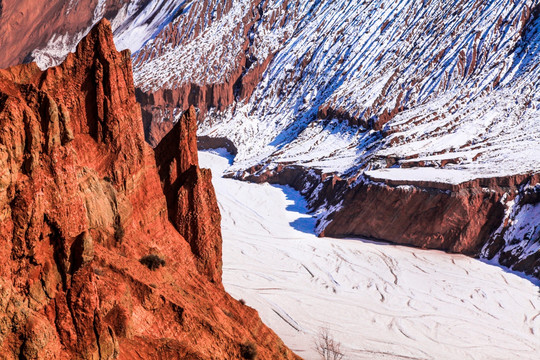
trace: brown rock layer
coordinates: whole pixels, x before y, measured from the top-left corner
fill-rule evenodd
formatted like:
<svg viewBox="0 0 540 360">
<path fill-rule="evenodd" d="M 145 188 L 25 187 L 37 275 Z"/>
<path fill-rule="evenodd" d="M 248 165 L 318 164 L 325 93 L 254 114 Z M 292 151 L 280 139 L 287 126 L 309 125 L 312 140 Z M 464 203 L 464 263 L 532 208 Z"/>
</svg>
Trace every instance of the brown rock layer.
<svg viewBox="0 0 540 360">
<path fill-rule="evenodd" d="M 399 244 L 450 251 L 478 257 L 481 249 L 490 241 L 490 236 L 501 224 L 504 217 L 505 207 L 501 201 L 504 196 L 512 198 L 517 193 L 520 186 L 531 181 L 537 181 L 539 176 L 523 175 L 517 176 L 474 180 L 457 185 L 443 184 L 442 183 L 385 181 L 371 179 L 363 181 L 344 195 L 340 210 L 333 215 L 321 235 L 334 236 L 359 236 L 384 240 Z"/>
<path fill-rule="evenodd" d="M 472 188 L 462 190 L 456 193 L 441 191 L 437 189 L 416 187 L 395 187 L 382 183 L 371 183 L 367 182 L 358 186 L 345 196 L 343 208 L 332 217 L 332 222 L 323 230 L 322 235 L 333 236 L 359 236 L 378 239 L 425 248 L 438 249 L 476 256 L 491 233 L 500 223 L 504 214 L 504 207 L 499 202 L 501 195 Z"/>
<path fill-rule="evenodd" d="M 189 243 L 198 260 L 198 266 L 201 272 L 207 275 L 210 280 L 216 283 L 221 283 L 222 264 L 221 255 L 221 246 L 222 242 L 220 225 L 221 218 L 217 201 L 212 184 L 212 177 L 210 169 L 202 169 L 198 168 L 196 131 L 197 127 L 197 119 L 195 110 L 192 105 L 182 116 L 178 123 L 174 127 L 162 140 L 155 149 L 156 159 L 163 188 L 167 201 L 169 217 L 174 226 Z"/>
<path fill-rule="evenodd" d="M 242 345 L 255 342 L 260 359 L 296 359 L 271 330 L 262 324 L 256 312 L 228 296 L 219 284 L 212 284 L 197 269 L 197 260 L 187 242 L 170 223 L 166 197 L 163 193 L 153 151 L 144 141 L 140 107 L 136 102 L 129 52 L 118 53 L 114 47 L 110 25 L 102 20 L 79 45 L 75 54 L 70 54 L 62 65 L 42 72 L 33 63 L 0 71 L 0 256 L 3 263 L 0 271 L 0 358 L 8 359 L 240 359 Z M 187 151 L 179 157 L 187 174 L 187 195 L 204 205 L 212 199 L 207 173 L 190 170 L 197 165 L 193 144 L 188 142 Z M 217 220 L 204 218 L 212 209 L 195 216 L 192 224 Z M 196 211 L 202 207 L 187 200 L 185 206 Z M 150 254 L 153 264 L 138 261 Z"/>
</svg>

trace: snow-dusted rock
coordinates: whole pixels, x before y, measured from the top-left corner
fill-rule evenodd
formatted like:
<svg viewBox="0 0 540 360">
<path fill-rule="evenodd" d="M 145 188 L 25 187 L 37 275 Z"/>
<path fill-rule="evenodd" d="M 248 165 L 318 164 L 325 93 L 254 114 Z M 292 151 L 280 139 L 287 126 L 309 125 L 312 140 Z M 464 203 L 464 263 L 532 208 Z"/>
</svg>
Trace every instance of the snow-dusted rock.
<svg viewBox="0 0 540 360">
<path fill-rule="evenodd" d="M 307 181 L 301 188 L 320 215 L 319 229 L 323 231 L 337 211 L 352 213 L 345 199 L 367 181 L 416 187 L 418 195 L 432 188 L 450 192 L 449 197 L 460 197 L 458 190 L 466 187 L 473 192 L 494 192 L 483 206 L 502 206 L 495 220 L 507 223 L 506 213 L 535 213 L 527 207 L 509 208 L 508 204 L 528 186 L 535 187 L 525 179 L 540 172 L 540 100 L 538 96 L 540 44 L 539 0 L 392 1 L 246 0 L 187 0 L 145 1 L 131 0 L 109 11 L 109 2 L 98 1 L 93 11 L 111 18 L 118 47 L 132 49 L 138 98 L 142 105 L 147 139 L 155 145 L 191 103 L 199 108 L 200 134 L 208 138 L 228 139 L 238 152 L 231 172 L 236 176 L 277 181 L 284 169 L 294 169 L 295 182 Z M 539 243 L 538 235 L 527 240 L 523 231 L 508 231 L 498 237 L 500 224 L 490 224 L 481 239 L 469 239 L 491 248 L 492 241 Z M 49 54 L 55 58 L 68 48 L 60 31 L 47 47 L 33 52 L 38 60 Z M 460 232 L 475 213 L 472 209 L 452 231 Z M 521 261 L 517 255 L 499 258 L 511 265 Z M 502 186 L 484 179 L 501 179 L 514 185 Z M 538 224 L 537 216 L 519 215 L 534 223 Z M 386 207 L 382 213 L 390 214 L 400 209 Z M 471 187 L 480 179 L 489 185 Z M 420 218 L 412 212 L 409 221 Z M 456 185 L 443 189 L 438 184 Z M 495 257 L 493 250 L 482 253 Z"/>
</svg>

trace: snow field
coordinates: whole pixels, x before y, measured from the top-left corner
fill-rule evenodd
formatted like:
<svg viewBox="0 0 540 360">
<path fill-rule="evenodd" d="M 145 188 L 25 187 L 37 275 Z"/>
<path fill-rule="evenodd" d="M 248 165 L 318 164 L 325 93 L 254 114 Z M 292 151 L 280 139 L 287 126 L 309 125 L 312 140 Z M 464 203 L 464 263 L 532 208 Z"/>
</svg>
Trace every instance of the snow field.
<svg viewBox="0 0 540 360">
<path fill-rule="evenodd" d="M 540 351 L 540 298 L 538 286 L 528 280 L 497 267 L 464 256 L 358 240 L 319 238 L 313 234 L 314 219 L 306 213 L 305 203 L 299 194 L 289 188 L 247 183 L 222 178 L 221 174 L 230 166 L 223 152 L 200 152 L 200 166 L 212 168 L 214 183 L 222 216 L 224 273 L 223 278 L 226 290 L 237 299 L 244 299 L 248 305 L 257 309 L 263 321 L 277 333 L 291 349 L 306 359 L 318 359 L 313 341 L 320 328 L 328 328 L 331 334 L 342 343 L 347 359 L 537 359 Z"/>
</svg>

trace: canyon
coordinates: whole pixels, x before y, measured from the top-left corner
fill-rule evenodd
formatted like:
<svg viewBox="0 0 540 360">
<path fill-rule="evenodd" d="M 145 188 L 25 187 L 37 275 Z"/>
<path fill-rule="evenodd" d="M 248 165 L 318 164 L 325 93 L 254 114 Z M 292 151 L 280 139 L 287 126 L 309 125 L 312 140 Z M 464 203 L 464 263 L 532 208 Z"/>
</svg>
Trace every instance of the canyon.
<svg viewBox="0 0 540 360">
<path fill-rule="evenodd" d="M 171 130 L 191 104 L 197 108 L 202 148 L 226 143 L 237 155 L 228 175 L 239 179 L 293 184 L 305 196 L 318 219 L 317 232 L 322 235 L 368 237 L 386 241 L 464 253 L 472 256 L 498 260 L 504 265 L 539 277 L 538 174 L 540 170 L 537 85 L 539 77 L 537 63 L 539 44 L 538 1 L 416 1 L 391 2 L 386 0 L 358 3 L 347 2 L 230 0 L 225 1 L 90 1 L 93 16 L 87 14 L 76 29 L 51 22 L 39 43 L 28 57 L 46 69 L 67 54 L 93 21 L 101 15 L 110 18 L 117 47 L 131 49 L 137 99 L 141 105 L 146 140 L 154 147 Z M 5 1 L 0 28 L 10 23 L 19 6 Z M 28 54 L 26 48 L 15 48 L 3 64 L 13 64 Z M 7 37 L 3 43 L 19 45 L 26 42 Z M 394 230 L 376 228 L 390 221 Z M 74 4 L 65 14 L 81 11 Z M 19 11 L 26 14 L 35 10 L 26 8 Z"/>
<path fill-rule="evenodd" d="M 0 250 L 7 263 L 1 274 L 0 310 L 5 316 L 0 328 L 1 350 L 14 358 L 59 357 L 151 357 L 159 352 L 173 358 L 237 358 L 254 343 L 261 358 L 297 358 L 259 318 L 255 311 L 226 294 L 222 281 L 224 260 L 236 264 L 222 248 L 222 234 L 235 244 L 266 250 L 245 227 L 239 230 L 249 239 L 235 238 L 229 222 L 243 223 L 230 210 L 222 220 L 210 170 L 200 168 L 197 149 L 225 148 L 233 159 L 213 181 L 222 185 L 234 180 L 291 187 L 303 197 L 310 213 L 309 228 L 293 221 L 324 254 L 356 262 L 358 251 L 385 258 L 379 248 L 346 245 L 351 237 L 384 243 L 397 260 L 418 266 L 391 269 L 416 274 L 424 265 L 435 271 L 437 260 L 452 259 L 466 269 L 476 258 L 535 281 L 540 278 L 540 121 L 540 0 L 323 1 L 311 0 L 53 0 L 47 2 L 0 0 L 0 67 L 12 66 L 0 72 L 0 237 L 9 245 Z M 417 264 L 413 251 L 392 250 L 396 244 L 461 254 Z M 268 313 L 288 318 L 275 303 L 257 300 L 265 322 L 283 325 Z M 298 349 L 313 357 L 305 343 L 310 330 L 278 333 L 304 341 Z M 492 294 L 473 304 L 498 317 Z M 269 229 L 264 239 L 279 244 L 275 251 L 298 261 Z M 375 295 L 404 294 L 401 289 L 384 280 Z M 534 303 L 525 316 L 525 331 L 537 331 Z M 248 275 L 236 273 L 239 282 L 256 290 L 261 283 L 247 281 Z M 344 282 L 367 274 L 353 265 Z M 237 251 L 241 259 L 264 265 L 264 261 Z M 296 239 L 301 235 L 280 224 L 277 228 Z M 403 355 L 422 358 L 424 353 L 409 349 Z M 368 293 L 377 280 L 374 274 L 365 285 Z M 225 288 L 241 299 L 240 287 Z M 480 289 L 487 281 L 480 276 L 474 280 Z M 511 308 L 507 298 L 498 300 L 503 308 Z M 489 288 L 497 293 L 503 285 L 490 283 Z M 380 268 L 370 257 L 361 260 Z M 507 284 L 515 281 L 497 273 Z M 483 294 L 469 290 L 472 299 Z M 260 296 L 251 292 L 247 302 Z M 235 201 L 223 200 L 234 209 Z"/>
</svg>

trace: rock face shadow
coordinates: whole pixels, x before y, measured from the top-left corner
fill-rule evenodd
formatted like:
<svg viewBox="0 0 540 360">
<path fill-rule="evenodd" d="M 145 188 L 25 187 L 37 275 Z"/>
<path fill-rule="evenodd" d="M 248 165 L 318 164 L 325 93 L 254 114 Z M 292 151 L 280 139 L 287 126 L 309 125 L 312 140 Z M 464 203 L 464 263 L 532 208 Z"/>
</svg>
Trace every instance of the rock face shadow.
<svg viewBox="0 0 540 360">
<path fill-rule="evenodd" d="M 290 222 L 291 227 L 298 231 L 309 234 L 315 235 L 316 218 L 310 212 L 308 208 L 307 202 L 300 193 L 289 186 L 277 185 L 271 185 L 280 189 L 285 195 L 287 200 L 293 202 L 287 205 L 286 210 L 289 212 L 298 214 L 298 218 Z"/>
</svg>

